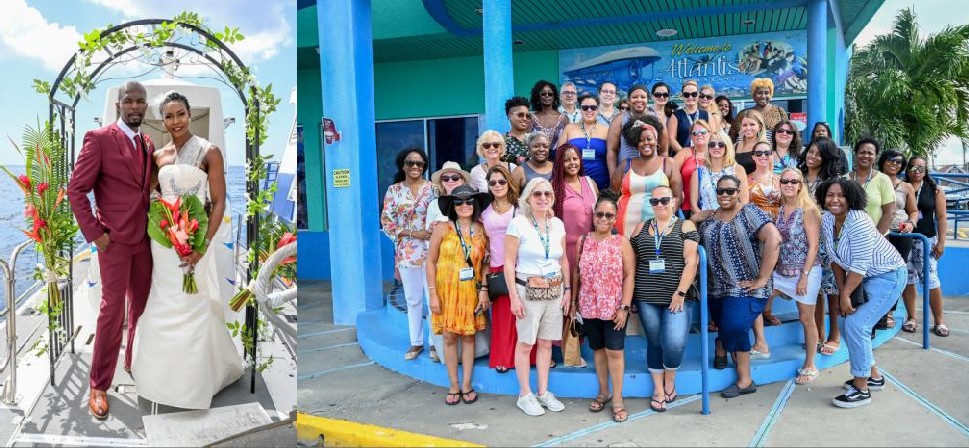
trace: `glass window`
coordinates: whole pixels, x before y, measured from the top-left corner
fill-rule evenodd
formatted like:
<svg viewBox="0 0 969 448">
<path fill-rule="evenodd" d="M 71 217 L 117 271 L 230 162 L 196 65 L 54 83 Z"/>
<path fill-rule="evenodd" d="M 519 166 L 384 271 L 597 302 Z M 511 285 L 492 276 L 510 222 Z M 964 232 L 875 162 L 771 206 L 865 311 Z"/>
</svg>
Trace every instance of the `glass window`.
<svg viewBox="0 0 969 448">
<path fill-rule="evenodd" d="M 434 168 L 429 172 L 434 172 L 442 167 L 445 162 L 450 161 L 458 162 L 466 171 L 470 171 L 473 166 L 478 163 L 478 157 L 475 151 L 475 145 L 478 135 L 478 117 L 461 117 L 457 118 L 427 119 L 428 148 L 430 149 L 431 164 Z"/>
<path fill-rule="evenodd" d="M 376 124 L 376 149 L 378 192 L 378 209 L 382 208 L 383 198 L 388 188 L 393 182 L 393 178 L 397 171 L 395 164 L 397 153 L 406 148 L 414 148 L 425 149 L 425 124 L 423 119 L 405 121 L 383 122 Z"/>
<path fill-rule="evenodd" d="M 297 229 L 303 230 L 308 228 L 308 219 L 306 205 L 306 189 L 305 160 L 303 135 L 303 126 L 297 126 Z"/>
</svg>

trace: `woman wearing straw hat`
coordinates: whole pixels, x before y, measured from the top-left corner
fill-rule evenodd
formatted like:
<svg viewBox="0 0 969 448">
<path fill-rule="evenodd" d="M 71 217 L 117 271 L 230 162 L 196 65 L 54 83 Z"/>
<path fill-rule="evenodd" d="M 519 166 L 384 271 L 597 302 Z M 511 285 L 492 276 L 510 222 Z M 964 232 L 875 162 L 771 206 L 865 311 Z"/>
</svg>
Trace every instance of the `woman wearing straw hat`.
<svg viewBox="0 0 969 448">
<path fill-rule="evenodd" d="M 462 185 L 453 189 L 450 194 L 440 197 L 437 202 L 447 217 L 447 222 L 437 226 L 432 233 L 426 271 L 430 300 L 432 333 L 443 334 L 445 364 L 447 369 L 450 385 L 445 401 L 449 405 L 455 405 L 462 401 L 466 404 L 474 403 L 479 398 L 471 386 L 475 349 L 475 333 L 485 329 L 486 323 L 484 314 L 490 304 L 485 276 L 484 260 L 488 250 L 488 239 L 479 220 L 482 211 L 487 204 L 488 194 L 476 192 L 470 185 Z M 463 382 L 459 388 L 457 366 L 458 356 L 457 345 L 459 338 L 462 345 Z"/>
</svg>

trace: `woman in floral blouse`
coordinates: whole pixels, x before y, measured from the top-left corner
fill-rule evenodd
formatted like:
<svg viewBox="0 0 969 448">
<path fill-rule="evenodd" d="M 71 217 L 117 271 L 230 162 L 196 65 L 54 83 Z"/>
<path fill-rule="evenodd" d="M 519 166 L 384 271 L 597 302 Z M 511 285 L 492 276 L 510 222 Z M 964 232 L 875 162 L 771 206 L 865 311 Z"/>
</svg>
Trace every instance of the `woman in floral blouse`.
<svg viewBox="0 0 969 448">
<path fill-rule="evenodd" d="M 397 173 L 385 196 L 381 218 L 383 231 L 394 242 L 396 266 L 399 272 L 407 305 L 408 325 L 411 347 L 405 352 L 405 359 L 410 360 L 415 359 L 423 350 L 424 340 L 421 326 L 423 318 L 422 307 L 427 289 L 425 271 L 425 263 L 427 255 L 427 245 L 431 232 L 424 230 L 428 206 L 436 197 L 431 183 L 422 177 L 427 165 L 428 155 L 420 149 L 409 148 L 401 151 L 396 158 Z"/>
</svg>

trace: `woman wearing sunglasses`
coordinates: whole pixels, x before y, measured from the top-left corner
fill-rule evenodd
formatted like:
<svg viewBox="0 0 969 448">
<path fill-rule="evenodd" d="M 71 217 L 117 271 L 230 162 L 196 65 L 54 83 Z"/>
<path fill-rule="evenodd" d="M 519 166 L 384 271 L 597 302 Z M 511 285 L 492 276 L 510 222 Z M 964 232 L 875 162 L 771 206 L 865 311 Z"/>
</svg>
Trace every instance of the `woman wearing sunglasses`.
<svg viewBox="0 0 969 448">
<path fill-rule="evenodd" d="M 716 192 L 720 208 L 699 226 L 701 241 L 709 256 L 711 313 L 719 326 L 714 363 L 715 368 L 721 369 L 727 366 L 726 352 L 732 353 L 736 365 L 737 381 L 720 393 L 725 399 L 756 392 L 756 386 L 751 377 L 750 362 L 751 345 L 749 335 L 754 320 L 762 313 L 771 292 L 771 277 L 778 258 L 781 238 L 769 214 L 752 204 L 742 205 L 739 200 L 740 180 L 734 176 L 724 175 L 718 182 Z"/>
<path fill-rule="evenodd" d="M 803 330 L 806 352 L 802 368 L 798 369 L 797 384 L 808 384 L 818 377 L 818 372 L 814 360 L 819 339 L 819 334 L 815 318 L 815 308 L 821 286 L 822 271 L 819 259 L 820 212 L 813 198 L 809 196 L 800 171 L 795 168 L 785 168 L 780 175 L 780 187 L 782 202 L 775 222 L 782 239 L 779 259 L 773 275 L 774 295 L 782 295 L 795 300 Z"/>
<path fill-rule="evenodd" d="M 767 142 L 758 142 L 752 152 L 756 169 L 748 178 L 750 203 L 769 214 L 772 220 L 776 219 L 781 201 L 779 178 L 773 171 L 773 161 L 771 145 Z M 781 324 L 780 320 L 772 314 L 772 307 L 773 295 L 767 300 L 762 319 L 758 318 L 753 324 L 755 341 L 751 354 L 751 359 L 769 359 L 771 355 L 764 331 L 764 324 L 771 326 Z"/>
<path fill-rule="evenodd" d="M 796 168 L 798 159 L 799 159 L 802 145 L 800 135 L 795 126 L 790 120 L 784 119 L 776 124 L 773 128 L 773 172 L 778 175 L 786 168 Z"/>
<path fill-rule="evenodd" d="M 887 176 L 894 186 L 895 206 L 890 227 L 890 232 L 907 233 L 913 231 L 919 215 L 915 192 L 910 184 L 901 180 L 899 176 L 905 172 L 906 162 L 904 155 L 896 150 L 889 149 L 881 153 L 877 163 L 879 171 Z M 889 234 L 886 238 L 898 252 L 904 260 L 908 260 L 913 246 L 913 239 Z M 881 329 L 893 328 L 896 324 L 894 314 L 897 307 L 897 301 L 887 314 L 876 324 L 875 329 Z"/>
<path fill-rule="evenodd" d="M 511 181 L 511 174 L 504 165 L 495 165 L 488 170 L 486 181 L 493 199 L 488 207 L 481 214 L 483 226 L 489 242 L 490 256 L 490 273 L 494 275 L 503 271 L 505 234 L 508 224 L 518 214 L 517 205 L 519 197 L 519 190 L 516 184 Z M 491 340 L 489 354 L 489 366 L 499 373 L 504 373 L 515 367 L 515 348 L 517 344 L 517 332 L 515 326 L 515 316 L 511 313 L 509 295 L 499 295 L 491 301 Z M 532 350 L 530 362 L 533 366 L 535 353 Z"/>
<path fill-rule="evenodd" d="M 707 148 L 712 129 L 717 129 L 706 121 L 701 119 L 696 121 L 693 125 L 691 131 L 691 145 L 680 151 L 673 159 L 674 165 L 678 168 L 684 185 L 691 185 L 692 178 L 697 171 L 700 165 L 704 164 L 708 155 Z M 685 217 L 689 219 L 692 209 L 691 190 L 685 187 L 683 202 L 681 208 Z"/>
<path fill-rule="evenodd" d="M 406 360 L 415 359 L 424 349 L 424 339 L 422 325 L 424 300 L 426 289 L 425 265 L 427 254 L 427 243 L 432 233 L 426 230 L 426 219 L 430 204 L 436 204 L 437 195 L 432 184 L 422 177 L 427 165 L 427 156 L 424 151 L 414 148 L 409 148 L 401 151 L 396 158 L 397 171 L 394 181 L 385 194 L 381 216 L 382 231 L 394 242 L 396 267 L 403 289 L 407 310 L 410 345 L 404 356 Z"/>
<path fill-rule="evenodd" d="M 690 197 L 693 214 L 702 213 L 699 217 L 700 221 L 709 217 L 719 206 L 716 194 L 716 185 L 720 178 L 726 175 L 731 175 L 741 180 L 740 202 L 744 204 L 749 202 L 749 190 L 747 184 L 747 174 L 743 167 L 735 162 L 734 158 L 733 145 L 724 131 L 711 133 L 707 141 L 708 152 L 708 158 L 697 168 L 696 173 L 690 180 Z"/>
<path fill-rule="evenodd" d="M 654 110 L 647 105 L 647 88 L 643 85 L 635 85 L 630 88 L 630 109 L 623 113 L 620 120 L 615 120 L 610 124 L 607 142 L 607 154 L 606 161 L 610 180 L 617 169 L 627 169 L 627 160 L 638 157 L 640 151 L 634 146 L 630 146 L 622 137 L 622 128 L 631 121 L 641 119 L 647 115 L 653 115 L 661 125 L 666 122 L 667 116 L 661 113 L 657 115 Z M 656 128 L 660 131 L 659 140 L 659 154 L 667 154 L 668 138 L 661 128 Z M 668 99 L 668 87 L 661 82 L 654 86 L 654 90 L 661 93 Z M 609 185 L 600 185 L 600 190 L 606 189 Z"/>
<path fill-rule="evenodd" d="M 622 422 L 628 418 L 622 399 L 624 367 L 624 345 L 626 333 L 626 323 L 632 298 L 636 262 L 630 244 L 622 235 L 611 234 L 617 215 L 617 205 L 611 195 L 603 195 L 596 202 L 594 216 L 594 231 L 584 234 L 579 241 L 574 257 L 578 263 L 573 275 L 573 286 L 572 299 L 582 317 L 588 343 L 594 354 L 594 359 L 599 388 L 596 398 L 589 405 L 589 411 L 599 412 L 612 400 L 613 421 Z M 609 393 L 610 378 L 613 386 L 613 393 Z"/>
<path fill-rule="evenodd" d="M 548 384 L 552 342 L 561 340 L 564 315 L 569 312 L 571 291 L 568 258 L 565 253 L 566 239 L 564 224 L 551 213 L 555 198 L 550 182 L 538 177 L 527 184 L 519 201 L 519 215 L 512 219 L 506 230 L 504 271 L 510 298 L 510 310 L 517 320 L 518 341 L 515 354 L 515 367 L 520 389 L 517 405 L 526 415 L 535 416 L 544 414 L 544 408 L 557 413 L 565 407 L 548 389 Z M 537 395 L 532 392 L 530 385 L 529 356 L 533 347 L 537 347 L 536 361 Z"/>
<path fill-rule="evenodd" d="M 475 332 L 484 330 L 486 326 L 485 312 L 490 304 L 485 276 L 484 259 L 488 252 L 488 240 L 480 221 L 481 209 L 486 205 L 488 194 L 475 191 L 470 185 L 462 185 L 453 189 L 451 193 L 438 199 L 439 208 L 446 211 L 447 222 L 436 227 L 431 236 L 426 270 L 431 312 L 430 321 L 433 334 L 443 335 L 443 349 L 450 386 L 444 402 L 448 405 L 456 405 L 462 401 L 467 405 L 476 402 L 478 397 L 471 385 L 475 351 Z M 463 367 L 463 380 L 459 386 L 458 367 L 458 340 L 461 344 L 461 363 Z"/>
<path fill-rule="evenodd" d="M 677 399 L 675 381 L 676 371 L 682 363 L 695 303 L 698 298 L 692 288 L 697 272 L 697 250 L 699 238 L 695 224 L 690 221 L 677 219 L 675 212 L 678 204 L 669 187 L 661 186 L 654 189 L 649 202 L 654 212 L 654 218 L 638 225 L 630 239 L 636 258 L 634 298 L 637 302 L 639 311 L 638 315 L 645 332 L 647 344 L 646 351 L 647 366 L 652 379 L 654 390 L 649 406 L 654 412 L 665 412 L 668 405 Z"/>
<path fill-rule="evenodd" d="M 531 107 L 534 112 L 530 113 L 530 120 L 533 131 L 543 132 L 550 142 L 557 142 L 562 131 L 569 122 L 568 117 L 558 111 L 559 103 L 559 98 L 558 91 L 555 85 L 548 81 L 544 80 L 540 80 L 532 87 L 530 101 Z"/>
<path fill-rule="evenodd" d="M 488 192 L 488 184 L 486 180 L 486 174 L 491 168 L 502 164 L 510 173 L 517 167 L 514 163 L 508 162 L 501 162 L 506 153 L 506 148 L 504 139 L 501 134 L 493 130 L 487 130 L 478 139 L 476 145 L 476 153 L 479 158 L 484 158 L 484 162 L 473 167 L 470 172 L 470 185 L 478 192 Z"/>
<path fill-rule="evenodd" d="M 661 81 L 654 84 L 651 91 L 652 101 L 650 108 L 653 114 L 661 118 L 664 122 L 670 117 L 666 112 L 666 106 L 669 102 L 671 90 L 667 84 Z"/>
<path fill-rule="evenodd" d="M 698 99 L 698 109 L 707 111 L 709 116 L 709 124 L 711 129 L 722 129 L 724 118 L 718 105 L 714 100 L 716 97 L 716 93 L 714 87 L 708 83 L 700 87 Z"/>
<path fill-rule="evenodd" d="M 908 276 L 907 285 L 902 293 L 907 312 L 907 318 L 902 330 L 913 334 L 918 330 L 915 314 L 916 284 L 927 281 L 930 291 L 930 306 L 934 322 L 933 333 L 940 337 L 948 337 L 950 333 L 944 322 L 943 309 L 943 297 L 936 264 L 943 254 L 945 247 L 947 225 L 946 200 L 944 191 L 939 188 L 927 171 L 927 159 L 921 156 L 914 156 L 909 160 L 907 178 L 916 193 L 919 216 L 914 232 L 922 234 L 929 238 L 930 250 L 930 257 L 925 259 L 921 240 L 916 240 L 908 261 Z M 923 278 L 923 263 L 929 263 L 928 278 Z"/>
<path fill-rule="evenodd" d="M 699 90 L 697 82 L 693 80 L 688 80 L 683 83 L 681 94 L 684 104 L 682 108 L 676 110 L 670 117 L 668 123 L 667 130 L 670 141 L 670 146 L 671 156 L 674 156 L 685 148 L 690 146 L 691 137 L 690 133 L 694 123 L 698 120 L 710 121 L 709 112 L 698 107 L 698 100 Z"/>
<path fill-rule="evenodd" d="M 623 138 L 628 144 L 637 148 L 639 152 L 639 157 L 627 160 L 627 170 L 616 170 L 612 175 L 611 189 L 621 192 L 617 230 L 623 235 L 628 237 L 637 224 L 653 217 L 653 212 L 648 202 L 654 188 L 663 185 L 672 187 L 676 198 L 682 193 L 682 183 L 679 172 L 675 167 L 671 157 L 659 155 L 657 151 L 660 125 L 656 117 L 648 115 L 641 120 L 631 121 L 624 126 L 622 132 Z"/>
<path fill-rule="evenodd" d="M 562 133 L 558 141 L 557 148 L 567 144 L 577 149 L 584 173 L 595 181 L 598 189 L 608 189 L 609 172 L 607 166 L 607 140 L 609 132 L 609 127 L 600 125 L 597 120 L 598 100 L 595 96 L 587 93 L 581 96 L 579 100 L 579 107 L 581 111 L 581 122 L 569 124 Z M 554 167 L 558 163 L 557 158 Z"/>
</svg>

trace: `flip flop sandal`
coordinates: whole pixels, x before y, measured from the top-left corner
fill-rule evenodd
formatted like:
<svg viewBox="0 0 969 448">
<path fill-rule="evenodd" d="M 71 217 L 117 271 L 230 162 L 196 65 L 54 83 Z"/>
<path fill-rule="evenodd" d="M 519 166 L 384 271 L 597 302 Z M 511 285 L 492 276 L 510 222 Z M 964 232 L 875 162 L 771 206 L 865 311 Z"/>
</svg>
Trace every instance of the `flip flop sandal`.
<svg viewBox="0 0 969 448">
<path fill-rule="evenodd" d="M 915 319 L 907 319 L 903 325 L 902 330 L 908 333 L 917 333 L 918 324 Z"/>
<path fill-rule="evenodd" d="M 590 404 L 588 409 L 592 412 L 599 412 L 603 410 L 605 405 L 612 400 L 611 396 L 598 395 Z"/>
<path fill-rule="evenodd" d="M 664 412 L 668 409 L 664 406 L 665 407 L 654 406 L 654 403 L 658 403 L 660 406 L 665 405 L 665 401 L 653 399 L 651 397 L 650 406 L 649 404 L 650 409 L 656 412 Z"/>
<path fill-rule="evenodd" d="M 498 372 L 496 373 L 502 374 L 506 373 L 510 370 L 509 369 L 505 367 L 500 366 L 495 368 L 495 370 Z"/>
<path fill-rule="evenodd" d="M 613 420 L 616 422 L 625 422 L 628 418 L 628 413 L 623 406 L 617 409 L 615 407 L 613 410 Z"/>
<path fill-rule="evenodd" d="M 798 376 L 795 380 L 795 383 L 799 385 L 804 385 L 813 382 L 818 376 L 820 372 L 816 369 L 805 369 L 801 368 L 797 370 Z M 802 381 L 802 377 L 807 378 Z"/>
<path fill-rule="evenodd" d="M 822 343 L 819 349 L 819 353 L 823 355 L 833 355 L 840 347 L 840 341 L 838 342 L 828 342 Z M 830 352 L 825 353 L 826 348 Z"/>
<path fill-rule="evenodd" d="M 672 394 L 666 392 L 664 387 L 664 393 L 666 398 L 665 401 L 667 403 L 671 403 L 675 402 L 678 397 L 676 393 L 675 386 Z"/>
<path fill-rule="evenodd" d="M 933 331 L 937 336 L 942 337 L 948 337 L 950 332 L 949 331 L 949 330 L 945 324 L 939 324 L 933 327 Z"/>
<path fill-rule="evenodd" d="M 452 406 L 459 404 L 462 401 L 460 392 L 450 393 L 449 391 L 446 395 L 445 402 L 447 405 Z M 456 397 L 455 401 L 450 401 L 451 397 Z"/>
<path fill-rule="evenodd" d="M 460 393 L 460 398 L 464 403 L 469 405 L 477 401 L 479 397 L 478 396 L 473 388 L 469 390 L 469 391 Z M 474 394 L 474 398 L 469 400 L 465 397 L 472 394 Z"/>
</svg>

